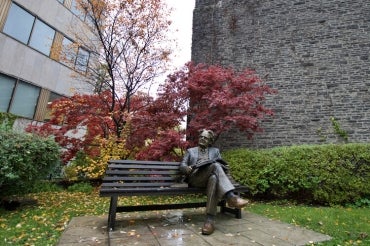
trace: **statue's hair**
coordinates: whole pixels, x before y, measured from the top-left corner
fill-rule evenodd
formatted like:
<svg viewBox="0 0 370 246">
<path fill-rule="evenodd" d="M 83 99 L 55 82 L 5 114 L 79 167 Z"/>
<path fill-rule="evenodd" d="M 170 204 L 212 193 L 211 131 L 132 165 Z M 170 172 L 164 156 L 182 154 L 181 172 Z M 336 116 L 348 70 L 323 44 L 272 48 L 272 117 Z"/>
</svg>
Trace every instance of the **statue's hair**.
<svg viewBox="0 0 370 246">
<path fill-rule="evenodd" d="M 207 133 L 210 137 L 210 142 L 213 143 L 214 141 L 215 135 L 213 131 L 211 130 L 205 129 L 201 129 L 203 130 L 199 130 L 199 135 L 201 135 L 203 133 Z"/>
</svg>

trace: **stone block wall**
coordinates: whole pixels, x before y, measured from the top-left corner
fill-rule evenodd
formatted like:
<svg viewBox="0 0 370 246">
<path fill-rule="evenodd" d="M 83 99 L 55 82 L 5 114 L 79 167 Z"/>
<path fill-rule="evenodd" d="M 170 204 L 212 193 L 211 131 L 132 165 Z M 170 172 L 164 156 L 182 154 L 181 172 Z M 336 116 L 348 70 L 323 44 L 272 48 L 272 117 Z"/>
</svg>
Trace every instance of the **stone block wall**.
<svg viewBox="0 0 370 246">
<path fill-rule="evenodd" d="M 365 0 L 207 0 L 196 0 L 193 19 L 192 60 L 197 63 L 206 63 L 230 65 L 238 69 L 249 67 L 253 69 L 272 87 L 278 90 L 278 94 L 268 98 L 266 104 L 275 111 L 275 116 L 262 122 L 264 132 L 255 134 L 254 139 L 246 139 L 241 132 L 233 131 L 222 135 L 216 144 L 223 149 L 237 148 L 239 147 L 264 148 L 283 145 L 329 143 L 343 142 L 343 138 L 335 130 L 330 119 L 332 116 L 347 135 L 350 142 L 370 142 L 370 1 Z"/>
</svg>

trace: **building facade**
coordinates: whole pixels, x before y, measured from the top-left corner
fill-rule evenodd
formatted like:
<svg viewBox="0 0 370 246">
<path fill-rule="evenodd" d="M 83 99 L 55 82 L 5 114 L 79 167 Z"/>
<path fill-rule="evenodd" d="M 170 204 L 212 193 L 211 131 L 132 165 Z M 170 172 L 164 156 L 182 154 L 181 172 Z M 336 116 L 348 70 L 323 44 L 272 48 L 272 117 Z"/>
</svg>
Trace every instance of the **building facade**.
<svg viewBox="0 0 370 246">
<path fill-rule="evenodd" d="M 86 23 L 83 16 L 76 6 L 75 0 L 39 0 L 35 1 L 23 0 L 0 0 L 0 112 L 8 112 L 18 116 L 26 122 L 33 121 L 43 121 L 47 119 L 48 115 L 47 105 L 53 100 L 62 96 L 69 96 L 77 92 L 88 93 L 92 91 L 91 86 L 72 76 L 76 72 L 83 76 L 86 71 L 90 58 L 90 51 L 84 47 L 71 48 L 74 42 L 71 27 L 83 27 Z"/>
<path fill-rule="evenodd" d="M 196 0 L 193 19 L 192 60 L 197 63 L 221 64 L 239 69 L 247 67 L 254 69 L 267 84 L 278 90 L 278 94 L 268 98 L 266 104 L 275 111 L 275 116 L 262 121 L 263 133 L 258 133 L 250 140 L 244 137 L 242 133 L 232 131 L 221 136 L 217 144 L 224 149 L 241 147 L 264 148 L 284 145 L 330 143 L 344 142 L 347 138 L 351 142 L 370 142 L 370 2 L 366 0 L 356 0 L 350 1 L 334 0 Z"/>
</svg>

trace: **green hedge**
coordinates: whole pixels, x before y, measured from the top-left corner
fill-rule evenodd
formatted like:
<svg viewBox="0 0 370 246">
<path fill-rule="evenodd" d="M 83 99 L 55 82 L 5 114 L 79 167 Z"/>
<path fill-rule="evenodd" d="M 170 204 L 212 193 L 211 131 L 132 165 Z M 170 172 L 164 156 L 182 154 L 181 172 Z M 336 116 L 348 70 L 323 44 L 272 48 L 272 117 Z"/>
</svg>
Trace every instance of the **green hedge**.
<svg viewBox="0 0 370 246">
<path fill-rule="evenodd" d="M 352 203 L 361 199 L 369 198 L 370 194 L 370 144 L 343 144 L 339 145 L 330 144 L 326 145 L 308 145 L 285 147 L 278 147 L 270 149 L 256 150 L 242 149 L 227 151 L 223 154 L 223 158 L 229 162 L 232 174 L 235 179 L 241 183 L 248 186 L 252 195 L 259 197 L 278 199 L 293 199 L 306 203 L 330 205 Z"/>
<path fill-rule="evenodd" d="M 28 192 L 36 182 L 38 180 L 46 178 L 59 162 L 60 152 L 59 146 L 52 138 L 42 138 L 31 134 L 19 133 L 7 130 L 0 130 L 0 197 L 19 194 Z"/>
<path fill-rule="evenodd" d="M 0 112 L 0 130 L 10 129 L 12 128 L 15 121 L 17 117 L 14 115 L 10 113 Z"/>
</svg>

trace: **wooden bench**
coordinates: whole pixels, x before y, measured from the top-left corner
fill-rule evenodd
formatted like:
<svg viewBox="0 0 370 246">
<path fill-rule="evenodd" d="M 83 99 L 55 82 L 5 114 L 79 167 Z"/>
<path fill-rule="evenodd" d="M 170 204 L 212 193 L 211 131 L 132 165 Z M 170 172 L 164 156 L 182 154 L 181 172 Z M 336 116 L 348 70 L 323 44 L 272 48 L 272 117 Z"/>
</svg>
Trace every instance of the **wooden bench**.
<svg viewBox="0 0 370 246">
<path fill-rule="evenodd" d="M 150 196 L 173 195 L 196 194 L 205 194 L 205 189 L 190 187 L 185 183 L 181 183 L 183 176 L 179 170 L 179 162 L 143 161 L 129 160 L 110 160 L 100 190 L 100 197 L 111 197 L 110 202 L 108 220 L 108 230 L 114 230 L 116 218 L 116 213 L 121 212 L 160 210 L 172 209 L 191 208 L 205 207 L 207 202 L 194 202 L 175 204 L 158 204 L 126 206 L 118 206 L 118 197 L 129 196 Z M 226 207 L 226 201 L 221 201 L 219 204 L 222 213 L 228 212 L 234 214 L 236 218 L 241 218 L 241 209 L 232 208 Z M 237 193 L 247 192 L 248 188 L 238 184 L 229 176 L 236 189 Z"/>
</svg>

